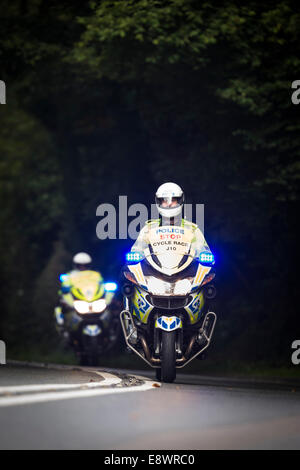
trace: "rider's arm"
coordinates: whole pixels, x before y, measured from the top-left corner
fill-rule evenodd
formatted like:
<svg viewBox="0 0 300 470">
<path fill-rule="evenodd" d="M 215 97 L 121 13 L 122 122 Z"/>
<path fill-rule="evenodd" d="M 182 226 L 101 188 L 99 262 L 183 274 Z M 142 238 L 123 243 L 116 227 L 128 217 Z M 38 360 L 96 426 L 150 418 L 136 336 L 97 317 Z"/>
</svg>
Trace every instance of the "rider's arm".
<svg viewBox="0 0 300 470">
<path fill-rule="evenodd" d="M 145 225 L 140 232 L 139 235 L 131 249 L 131 251 L 136 252 L 143 252 L 145 248 L 148 244 L 148 237 L 149 229 L 147 225 Z"/>
<path fill-rule="evenodd" d="M 61 284 L 60 288 L 58 292 L 59 296 L 60 296 L 59 301 L 60 305 L 64 306 L 62 307 L 68 306 L 72 306 L 73 304 L 73 297 L 71 293 L 70 292 L 72 285 L 69 273 L 68 274 L 64 274 L 60 276 Z"/>
<path fill-rule="evenodd" d="M 59 294 L 65 294 L 69 292 L 71 287 L 71 282 L 69 274 L 64 274 L 60 276 L 61 284 L 59 292 Z"/>
<path fill-rule="evenodd" d="M 209 247 L 201 230 L 197 227 L 194 232 L 194 241 L 197 252 L 206 251 L 211 251 Z"/>
</svg>

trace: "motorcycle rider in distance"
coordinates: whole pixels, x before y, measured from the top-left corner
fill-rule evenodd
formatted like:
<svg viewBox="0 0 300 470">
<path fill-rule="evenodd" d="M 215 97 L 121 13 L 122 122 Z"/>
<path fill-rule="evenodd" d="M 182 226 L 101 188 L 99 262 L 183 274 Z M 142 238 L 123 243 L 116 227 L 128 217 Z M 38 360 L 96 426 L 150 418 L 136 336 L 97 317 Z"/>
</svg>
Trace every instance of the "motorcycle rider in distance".
<svg viewBox="0 0 300 470">
<path fill-rule="evenodd" d="M 66 274 L 60 274 L 61 287 L 59 291 L 60 298 L 59 305 L 55 310 L 55 315 L 57 330 L 61 336 L 65 347 L 71 347 L 82 364 L 87 365 L 97 365 L 100 356 L 111 349 L 117 344 L 120 327 L 119 315 L 120 306 L 116 296 L 117 284 L 113 282 L 105 282 L 101 274 L 91 268 L 92 258 L 86 253 L 77 253 L 73 259 L 73 270 Z"/>
<path fill-rule="evenodd" d="M 183 218 L 182 215 L 184 203 L 184 193 L 180 186 L 175 183 L 169 182 L 163 184 L 158 188 L 155 196 L 156 202 L 156 206 L 160 215 L 159 219 L 148 220 L 142 229 L 136 241 L 131 250 L 133 252 L 143 252 L 144 247 L 148 245 L 148 235 L 150 230 L 156 227 L 170 226 L 172 225 L 192 230 L 193 234 L 193 242 L 195 242 L 199 252 L 203 250 L 210 251 L 209 247 L 205 239 L 203 234 L 197 225 Z"/>
<path fill-rule="evenodd" d="M 68 294 L 72 286 L 71 281 L 71 275 L 77 272 L 83 271 L 91 269 L 92 259 L 88 253 L 82 252 L 78 252 L 73 258 L 73 269 L 69 272 L 60 276 L 61 285 L 60 289 L 58 293 L 60 297 L 59 301 L 60 305 L 57 306 L 54 311 L 56 323 L 56 328 L 58 333 L 63 336 L 65 340 L 68 340 L 68 333 L 65 331 L 64 326 L 65 320 L 62 306 L 65 301 L 64 295 Z M 73 301 L 72 296 L 69 301 L 71 302 Z M 101 281 L 103 280 L 101 274 Z"/>
</svg>

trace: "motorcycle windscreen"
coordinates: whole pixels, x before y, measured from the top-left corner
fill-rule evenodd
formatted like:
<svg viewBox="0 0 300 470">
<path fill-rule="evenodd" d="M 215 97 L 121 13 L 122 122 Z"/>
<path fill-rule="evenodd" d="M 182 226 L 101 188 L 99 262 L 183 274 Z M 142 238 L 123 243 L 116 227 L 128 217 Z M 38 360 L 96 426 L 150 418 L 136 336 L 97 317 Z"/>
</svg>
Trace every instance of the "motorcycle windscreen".
<svg viewBox="0 0 300 470">
<path fill-rule="evenodd" d="M 191 261 L 194 254 L 192 243 L 193 237 L 193 233 L 190 229 L 174 226 L 165 226 L 151 229 L 149 235 L 149 241 L 151 248 L 151 253 L 156 256 L 162 268 L 168 269 L 168 270 L 177 268 L 180 264 L 185 256 L 191 256 Z"/>
<path fill-rule="evenodd" d="M 73 293 L 75 293 L 76 297 L 84 299 L 88 301 L 92 301 L 99 293 L 99 284 L 101 280 L 100 274 L 97 272 L 89 270 L 82 271 L 76 272 L 71 274 L 70 279 L 74 289 L 77 290 Z"/>
</svg>

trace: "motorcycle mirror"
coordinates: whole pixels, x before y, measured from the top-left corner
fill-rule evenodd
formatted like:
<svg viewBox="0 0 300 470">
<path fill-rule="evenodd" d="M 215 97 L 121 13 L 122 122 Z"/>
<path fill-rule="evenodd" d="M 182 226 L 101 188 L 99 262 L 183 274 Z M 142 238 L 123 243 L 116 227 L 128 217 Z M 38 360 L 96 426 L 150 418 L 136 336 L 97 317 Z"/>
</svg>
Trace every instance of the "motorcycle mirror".
<svg viewBox="0 0 300 470">
<path fill-rule="evenodd" d="M 122 289 L 123 295 L 126 297 L 131 297 L 133 294 L 134 290 L 132 285 L 128 284 L 124 284 L 123 288 Z"/>
</svg>

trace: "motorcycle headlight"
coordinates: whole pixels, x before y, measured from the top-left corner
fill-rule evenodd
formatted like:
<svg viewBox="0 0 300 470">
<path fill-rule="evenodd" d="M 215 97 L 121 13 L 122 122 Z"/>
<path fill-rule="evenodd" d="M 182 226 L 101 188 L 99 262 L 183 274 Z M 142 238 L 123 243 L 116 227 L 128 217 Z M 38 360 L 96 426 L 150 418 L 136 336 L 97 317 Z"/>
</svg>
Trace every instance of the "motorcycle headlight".
<svg viewBox="0 0 300 470">
<path fill-rule="evenodd" d="M 172 284 L 171 284 L 160 279 L 156 278 L 152 276 L 147 277 L 147 285 L 149 292 L 150 292 L 154 295 L 167 295 L 172 293 Z"/>
<path fill-rule="evenodd" d="M 100 299 L 98 300 L 93 302 L 92 305 L 92 309 L 93 313 L 100 313 L 104 311 L 106 309 L 107 305 L 104 299 Z"/>
<path fill-rule="evenodd" d="M 170 283 L 154 277 L 146 276 L 148 290 L 154 295 L 187 295 L 191 291 L 192 285 L 193 277 L 182 279 L 175 282 Z"/>
<path fill-rule="evenodd" d="M 106 309 L 107 305 L 104 299 L 100 299 L 91 303 L 84 301 L 74 301 L 74 307 L 77 312 L 81 314 L 94 313 L 101 313 Z"/>
<path fill-rule="evenodd" d="M 81 314 L 89 313 L 89 303 L 85 301 L 74 301 L 74 304 L 73 304 L 76 311 Z"/>
<path fill-rule="evenodd" d="M 184 295 L 188 294 L 191 290 L 192 286 L 192 283 L 190 279 L 186 278 L 187 279 L 182 279 L 176 282 L 174 288 L 174 294 L 177 295 Z M 192 279 L 193 281 L 193 278 Z"/>
</svg>

